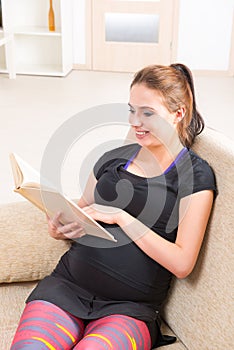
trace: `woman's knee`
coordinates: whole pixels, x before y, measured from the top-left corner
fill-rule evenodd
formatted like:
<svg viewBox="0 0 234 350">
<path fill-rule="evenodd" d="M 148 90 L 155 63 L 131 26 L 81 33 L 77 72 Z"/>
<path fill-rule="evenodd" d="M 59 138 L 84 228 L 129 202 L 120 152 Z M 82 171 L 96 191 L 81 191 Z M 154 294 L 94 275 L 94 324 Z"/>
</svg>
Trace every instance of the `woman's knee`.
<svg viewBox="0 0 234 350">
<path fill-rule="evenodd" d="M 11 346 L 11 350 L 23 349 L 24 348 L 36 350 L 49 349 L 64 350 L 72 349 L 77 342 L 83 337 L 84 327 L 83 321 L 76 318 L 55 305 L 44 301 L 36 300 L 27 304 L 22 315 L 15 335 Z"/>
<path fill-rule="evenodd" d="M 117 350 L 128 349 L 149 350 L 151 347 L 151 340 L 148 328 L 144 322 L 124 315 L 112 315 L 93 321 L 91 321 L 86 328 L 83 339 L 78 343 L 74 349 L 81 350 L 109 350 L 113 349 Z"/>
</svg>

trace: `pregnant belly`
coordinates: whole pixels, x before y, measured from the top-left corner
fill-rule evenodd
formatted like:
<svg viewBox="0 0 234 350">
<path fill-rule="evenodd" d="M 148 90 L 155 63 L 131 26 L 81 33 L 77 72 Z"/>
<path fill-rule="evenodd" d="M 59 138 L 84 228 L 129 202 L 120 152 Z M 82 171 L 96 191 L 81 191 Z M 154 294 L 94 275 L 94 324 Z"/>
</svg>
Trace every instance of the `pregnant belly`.
<svg viewBox="0 0 234 350">
<path fill-rule="evenodd" d="M 116 277 L 111 275 L 86 261 L 81 260 L 78 258 L 75 259 L 65 254 L 57 266 L 54 272 L 56 276 L 60 275 L 63 279 L 67 279 L 72 282 L 84 289 L 97 296 L 102 297 L 107 299 L 137 301 L 147 302 L 151 300 L 149 291 L 143 291 L 133 286 L 128 284 Z"/>
</svg>

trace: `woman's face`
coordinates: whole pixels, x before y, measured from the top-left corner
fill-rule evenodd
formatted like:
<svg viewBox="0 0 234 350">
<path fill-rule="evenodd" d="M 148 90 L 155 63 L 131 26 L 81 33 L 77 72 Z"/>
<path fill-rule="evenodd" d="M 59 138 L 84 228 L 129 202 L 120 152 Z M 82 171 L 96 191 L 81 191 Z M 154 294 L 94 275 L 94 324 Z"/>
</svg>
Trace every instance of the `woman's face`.
<svg viewBox="0 0 234 350">
<path fill-rule="evenodd" d="M 179 138 L 176 129 L 176 125 L 179 121 L 178 112 L 171 113 L 164 105 L 161 95 L 155 90 L 147 88 L 144 84 L 137 84 L 132 87 L 130 92 L 129 109 L 130 112 L 129 117 L 129 123 L 134 130 L 137 141 L 144 147 L 151 148 L 163 144 L 169 145 L 174 138 Z"/>
</svg>

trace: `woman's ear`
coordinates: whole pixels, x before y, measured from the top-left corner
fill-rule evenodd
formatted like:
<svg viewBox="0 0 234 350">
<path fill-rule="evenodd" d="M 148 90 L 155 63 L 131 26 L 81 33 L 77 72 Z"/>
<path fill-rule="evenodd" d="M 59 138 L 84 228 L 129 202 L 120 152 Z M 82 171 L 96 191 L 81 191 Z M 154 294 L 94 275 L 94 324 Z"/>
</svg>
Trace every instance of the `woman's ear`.
<svg viewBox="0 0 234 350">
<path fill-rule="evenodd" d="M 180 107 L 175 113 L 175 117 L 174 122 L 176 124 L 180 122 L 184 117 L 186 112 L 186 110 L 184 106 Z"/>
</svg>

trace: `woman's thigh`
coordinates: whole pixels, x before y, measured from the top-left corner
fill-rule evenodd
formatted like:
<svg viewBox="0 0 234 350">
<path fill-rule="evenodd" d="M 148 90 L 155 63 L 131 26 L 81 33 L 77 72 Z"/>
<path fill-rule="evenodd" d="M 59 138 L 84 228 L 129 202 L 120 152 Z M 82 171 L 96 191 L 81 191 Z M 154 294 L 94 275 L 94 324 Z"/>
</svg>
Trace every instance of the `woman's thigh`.
<svg viewBox="0 0 234 350">
<path fill-rule="evenodd" d="M 82 338 L 84 331 L 84 325 L 83 321 L 75 317 L 51 303 L 40 300 L 35 300 L 27 304 L 21 317 L 20 322 L 11 346 L 10 350 L 26 349 L 31 350 L 65 350 L 72 349 L 77 342 Z"/>
<path fill-rule="evenodd" d="M 85 330 L 83 339 L 73 348 L 79 350 L 89 349 L 98 350 L 108 350 L 112 349 L 117 350 L 129 349 L 136 350 L 147 350 L 151 349 L 151 341 L 150 334 L 148 328 L 144 322 L 125 315 L 119 315 L 117 314 L 104 317 L 100 319 L 92 321 L 88 324 Z"/>
</svg>

